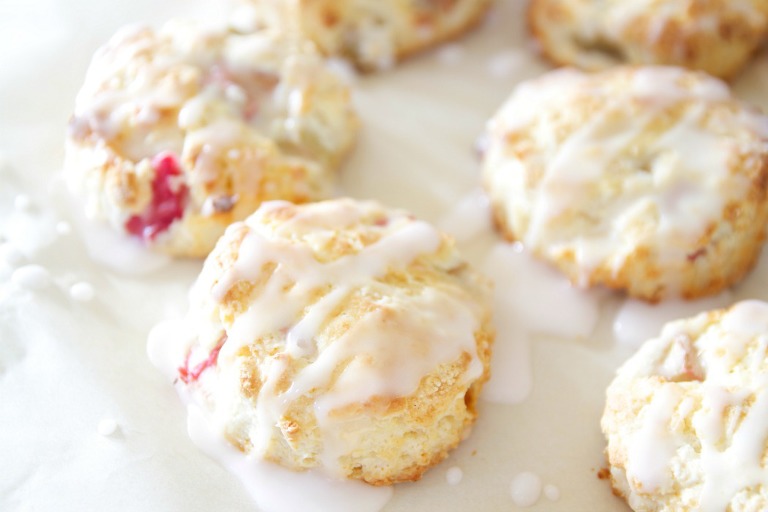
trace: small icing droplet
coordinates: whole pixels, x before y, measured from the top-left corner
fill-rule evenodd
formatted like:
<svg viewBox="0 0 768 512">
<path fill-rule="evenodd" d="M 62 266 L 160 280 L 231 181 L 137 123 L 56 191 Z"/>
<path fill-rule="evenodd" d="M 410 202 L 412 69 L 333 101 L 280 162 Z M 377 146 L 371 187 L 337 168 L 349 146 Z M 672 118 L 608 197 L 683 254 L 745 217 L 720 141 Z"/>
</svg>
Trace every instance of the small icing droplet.
<svg viewBox="0 0 768 512">
<path fill-rule="evenodd" d="M 544 486 L 543 492 L 545 497 L 549 500 L 554 502 L 559 500 L 561 495 L 559 488 L 556 485 L 548 484 Z"/>
<path fill-rule="evenodd" d="M 225 89 L 225 95 L 227 99 L 235 103 L 241 104 L 245 104 L 248 98 L 244 90 L 239 86 L 235 84 L 229 84 Z"/>
<path fill-rule="evenodd" d="M 454 65 L 459 63 L 463 60 L 465 52 L 463 47 L 458 44 L 447 44 L 438 49 L 437 57 L 440 63 L 446 65 Z"/>
<path fill-rule="evenodd" d="M 539 500 L 542 490 L 542 483 L 539 476 L 531 472 L 522 472 L 515 477 L 512 481 L 511 488 L 512 499 L 516 506 L 521 507 L 529 507 L 533 505 Z"/>
<path fill-rule="evenodd" d="M 25 194 L 20 194 L 15 197 L 14 204 L 15 210 L 23 211 L 27 211 L 31 208 L 32 204 L 31 198 Z"/>
<path fill-rule="evenodd" d="M 452 467 L 447 470 L 446 475 L 446 480 L 448 484 L 453 486 L 457 485 L 462 481 L 463 477 L 463 471 L 458 467 Z"/>
<path fill-rule="evenodd" d="M 11 276 L 11 282 L 21 287 L 34 290 L 39 290 L 45 288 L 50 282 L 50 274 L 47 269 L 39 265 L 32 264 L 20 267 L 15 270 Z"/>
<path fill-rule="evenodd" d="M 188 411 L 188 421 L 187 426 L 190 438 L 201 449 L 219 462 L 241 480 L 249 494 L 255 499 L 257 508 L 265 512 L 303 511 L 310 512 L 330 511 L 337 512 L 380 512 L 391 498 L 393 492 L 391 487 L 384 486 L 376 487 L 348 479 L 338 480 L 331 478 L 317 471 L 295 472 L 253 457 L 248 457 L 229 443 L 220 432 L 214 431 L 198 406 L 189 406 Z"/>
<path fill-rule="evenodd" d="M 56 225 L 55 227 L 56 231 L 59 235 L 66 235 L 70 234 L 72 230 L 71 226 L 68 222 L 64 221 L 59 221 Z"/>
<path fill-rule="evenodd" d="M 115 419 L 111 418 L 104 418 L 97 424 L 97 431 L 99 435 L 106 437 L 113 435 L 117 431 L 118 425 Z"/>
<path fill-rule="evenodd" d="M 4 244 L 0 245 L 0 260 L 5 261 L 9 265 L 14 267 L 19 265 L 23 263 L 25 259 L 24 254 L 18 249 L 14 246 L 9 243 Z"/>
<path fill-rule="evenodd" d="M 354 84 L 357 80 L 358 76 L 357 71 L 349 62 L 344 59 L 338 58 L 330 58 L 326 60 L 326 64 L 329 70 L 346 84 Z"/>
<path fill-rule="evenodd" d="M 523 53 L 516 51 L 506 51 L 493 56 L 489 60 L 487 64 L 488 71 L 491 76 L 500 78 L 509 77 L 524 64 L 525 56 Z"/>
<path fill-rule="evenodd" d="M 93 286 L 89 283 L 85 282 L 79 282 L 72 285 L 69 290 L 70 297 L 75 300 L 81 302 L 88 302 L 92 300 L 95 296 L 95 290 Z"/>
</svg>

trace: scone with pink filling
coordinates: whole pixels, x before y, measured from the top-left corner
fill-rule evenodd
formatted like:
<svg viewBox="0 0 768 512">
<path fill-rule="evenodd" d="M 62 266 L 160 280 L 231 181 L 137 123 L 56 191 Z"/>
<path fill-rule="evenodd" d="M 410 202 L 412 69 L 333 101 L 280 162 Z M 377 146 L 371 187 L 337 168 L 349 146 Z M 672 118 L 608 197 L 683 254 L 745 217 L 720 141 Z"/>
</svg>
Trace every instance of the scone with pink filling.
<svg viewBox="0 0 768 512">
<path fill-rule="evenodd" d="M 734 98 L 725 84 L 702 73 L 667 67 L 622 67 L 593 75 L 573 70 L 555 71 L 520 85 L 488 124 L 482 177 L 501 233 L 509 239 L 522 242 L 532 253 L 554 265 L 579 286 L 604 285 L 653 302 L 670 297 L 694 298 L 714 294 L 739 281 L 752 268 L 761 249 L 768 220 L 768 119 Z"/>
<path fill-rule="evenodd" d="M 142 26 L 128 27 L 118 32 L 94 57 L 76 101 L 67 136 L 65 172 L 70 187 L 83 202 L 89 217 L 105 219 L 116 229 L 143 240 L 152 249 L 175 256 L 202 257 L 209 252 L 228 224 L 253 212 L 262 201 L 276 199 L 302 202 L 328 198 L 335 169 L 354 142 L 357 126 L 347 86 L 327 68 L 311 43 L 288 37 L 275 28 L 246 35 L 175 20 L 156 30 Z"/>
<path fill-rule="evenodd" d="M 492 339 L 490 285 L 459 256 L 451 239 L 403 211 L 386 209 L 376 203 L 342 199 L 298 206 L 285 202 L 266 202 L 252 216 L 229 227 L 208 258 L 191 294 L 191 308 L 176 341 L 156 336 L 152 343 L 170 347 L 171 370 L 181 391 L 199 405 L 215 430 L 246 454 L 297 470 L 319 468 L 332 475 L 382 485 L 419 479 L 426 470 L 441 461 L 468 434 L 477 414 L 477 397 L 488 375 Z"/>
<path fill-rule="evenodd" d="M 614 491 L 626 499 L 632 509 L 641 512 L 754 512 L 768 510 L 768 303 L 746 300 L 726 310 L 713 311 L 667 324 L 658 338 L 648 341 L 620 369 L 608 389 L 602 428 L 608 442 L 606 451 Z"/>
<path fill-rule="evenodd" d="M 278 0 L 240 0 L 241 8 L 232 24 L 244 30 L 255 27 L 273 24 L 293 26 L 299 32 L 315 42 L 324 54 L 347 58 L 365 71 L 386 68 L 409 55 L 439 43 L 459 36 L 479 23 L 491 4 L 493 0 L 300 0 L 293 2 Z"/>
<path fill-rule="evenodd" d="M 620 64 L 673 65 L 704 71 L 723 78 L 733 77 L 743 68 L 768 33 L 768 1 L 759 0 L 531 0 L 528 10 L 528 21 L 532 32 L 540 43 L 546 56 L 557 64 L 575 66 L 589 70 L 599 70 Z"/>
</svg>

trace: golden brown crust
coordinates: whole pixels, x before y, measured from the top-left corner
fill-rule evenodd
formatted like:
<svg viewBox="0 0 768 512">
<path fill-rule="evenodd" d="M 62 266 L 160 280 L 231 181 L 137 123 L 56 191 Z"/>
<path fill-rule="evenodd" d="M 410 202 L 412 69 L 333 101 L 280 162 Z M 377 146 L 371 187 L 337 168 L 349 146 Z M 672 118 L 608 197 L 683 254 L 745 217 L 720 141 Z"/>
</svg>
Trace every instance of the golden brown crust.
<svg viewBox="0 0 768 512">
<path fill-rule="evenodd" d="M 745 301 L 729 309 L 713 311 L 667 324 L 658 338 L 647 341 L 620 369 L 606 392 L 606 403 L 601 425 L 608 442 L 605 452 L 610 468 L 610 476 L 614 494 L 625 499 L 634 511 L 691 512 L 705 508 L 743 512 L 764 510 L 768 504 L 768 487 L 765 479 L 768 426 L 762 417 L 768 390 L 768 366 L 765 359 L 765 336 L 768 332 L 768 304 L 756 301 Z M 739 452 L 739 447 L 747 446 L 749 450 Z"/>
<path fill-rule="evenodd" d="M 563 70 L 522 85 L 489 124 L 489 148 L 484 161 L 484 185 L 489 195 L 497 228 L 509 241 L 521 241 L 534 254 L 558 267 L 578 286 L 606 286 L 652 302 L 676 295 L 688 299 L 714 294 L 742 279 L 754 266 L 764 240 L 768 211 L 765 182 L 768 177 L 767 120 L 733 99 L 723 84 L 703 75 L 670 68 L 621 68 L 595 75 Z"/>
<path fill-rule="evenodd" d="M 298 203 L 327 198 L 334 172 L 353 145 L 358 125 L 347 87 L 328 69 L 310 43 L 295 41 L 273 30 L 246 35 L 174 21 L 157 31 L 147 28 L 125 28 L 96 54 L 78 98 L 67 141 L 65 168 L 70 188 L 85 199 L 88 216 L 106 220 L 117 229 L 142 237 L 138 230 L 127 228 L 132 217 L 151 217 L 151 206 L 158 196 L 156 180 L 179 195 L 179 214 L 160 233 L 143 239 L 154 250 L 181 257 L 205 257 L 227 225 L 252 213 L 264 200 L 283 199 Z M 156 159 L 167 153 L 172 160 L 176 175 L 162 177 Z"/>
<path fill-rule="evenodd" d="M 590 70 L 597 70 L 621 63 L 675 65 L 701 70 L 723 78 L 732 78 L 740 71 L 768 32 L 768 5 L 759 0 L 674 0 L 670 2 L 658 0 L 646 0 L 630 3 L 620 1 L 598 2 L 590 0 L 531 0 L 527 14 L 529 30 L 539 43 L 547 58 L 560 65 L 571 65 Z"/>
<path fill-rule="evenodd" d="M 488 282 L 458 257 L 453 241 L 404 212 L 385 209 L 374 203 L 339 200 L 298 206 L 287 203 L 268 203 L 245 222 L 232 225 L 207 261 L 193 293 L 194 317 L 212 319 L 190 350 L 205 356 L 223 331 L 229 338 L 219 355 L 214 384 L 194 383 L 191 388 L 209 397 L 208 408 L 223 421 L 228 439 L 242 450 L 296 470 L 323 467 L 345 477 L 380 485 L 417 480 L 468 435 L 477 415 L 476 399 L 488 376 L 493 333 Z M 260 322 L 258 318 L 281 317 L 291 311 L 281 322 L 231 349 L 226 346 L 242 336 L 241 322 Z M 301 335 L 312 344 L 308 352 L 297 351 L 293 344 L 306 321 L 315 322 L 312 336 Z M 265 415 L 274 414 L 274 428 L 263 429 Z M 307 382 L 319 373 L 325 377 Z"/>
<path fill-rule="evenodd" d="M 245 4 L 250 8 L 252 17 L 246 30 L 253 26 L 276 24 L 296 27 L 307 37 L 315 42 L 324 54 L 334 56 L 341 56 L 350 60 L 362 71 L 373 71 L 391 66 L 395 62 L 449 40 L 455 39 L 479 24 L 491 4 L 492 0 L 429 0 L 417 2 L 406 0 L 301 0 L 295 8 L 286 7 L 284 3 L 273 0 L 246 0 Z"/>
</svg>

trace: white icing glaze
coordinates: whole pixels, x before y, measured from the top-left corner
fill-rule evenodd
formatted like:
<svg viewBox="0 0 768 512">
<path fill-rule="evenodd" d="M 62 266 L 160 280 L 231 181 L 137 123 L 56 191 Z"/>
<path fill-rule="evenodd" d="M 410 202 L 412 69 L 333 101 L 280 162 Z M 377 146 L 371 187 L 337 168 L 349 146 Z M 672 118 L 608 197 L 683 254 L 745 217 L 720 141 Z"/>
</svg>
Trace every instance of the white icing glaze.
<svg viewBox="0 0 768 512">
<path fill-rule="evenodd" d="M 531 357 L 531 346 L 530 335 L 521 330 L 516 324 L 516 318 L 508 314 L 510 310 L 501 302 L 496 299 L 494 307 L 495 326 L 497 330 L 493 356 L 491 360 L 491 377 L 483 389 L 481 396 L 486 401 L 499 403 L 516 404 L 525 401 L 531 393 L 533 384 L 533 371 Z"/>
<path fill-rule="evenodd" d="M 560 274 L 530 256 L 520 245 L 500 243 L 493 247 L 482 267 L 485 273 L 495 281 L 494 294 L 494 320 L 497 332 L 491 367 L 491 377 L 483 392 L 483 398 L 489 401 L 514 404 L 524 401 L 529 395 L 532 388 L 532 371 L 530 357 L 530 338 L 537 334 L 574 338 L 588 338 L 592 333 L 599 317 L 599 294 L 576 289 Z M 557 322 L 553 322 L 552 303 L 558 303 Z"/>
<path fill-rule="evenodd" d="M 742 489 L 768 484 L 768 478 L 761 462 L 768 436 L 768 390 L 764 384 L 727 448 L 723 450 L 717 447 L 717 443 L 720 439 L 718 429 L 722 429 L 722 410 L 728 403 L 728 396 L 724 401 L 722 390 L 704 392 L 705 407 L 709 406 L 712 415 L 718 414 L 717 420 L 709 424 L 699 425 L 702 429 L 702 434 L 709 434 L 708 438 L 702 436 L 702 468 L 704 475 L 704 483 L 701 496 L 702 512 L 717 512 L 725 509 L 735 494 Z M 719 427 L 713 429 L 713 424 Z"/>
<path fill-rule="evenodd" d="M 669 424 L 675 408 L 679 403 L 683 395 L 678 386 L 674 385 L 669 385 L 661 388 L 655 395 L 651 403 L 643 412 L 642 426 L 633 436 L 628 444 L 627 477 L 630 481 L 634 479 L 642 483 L 645 492 L 655 492 L 669 484 L 669 474 L 668 464 L 678 446 L 673 436 L 669 431 Z"/>
<path fill-rule="evenodd" d="M 128 238 L 116 232 L 103 222 L 96 220 L 88 220 L 73 203 L 72 215 L 84 243 L 86 251 L 91 260 L 106 267 L 127 275 L 139 275 L 151 273 L 169 265 L 171 261 L 170 257 L 154 252 L 147 251 L 141 243 L 134 239 Z"/>
<path fill-rule="evenodd" d="M 497 283 L 495 289 L 507 306 L 508 316 L 510 311 L 524 331 L 534 334 L 544 334 L 576 338 L 588 338 L 593 332 L 599 316 L 599 306 L 601 295 L 596 292 L 586 292 L 572 286 L 568 280 L 555 270 L 534 258 L 518 244 L 499 243 L 489 253 L 483 268 Z M 551 304 L 558 303 L 557 317 L 559 322 L 553 322 Z"/>
<path fill-rule="evenodd" d="M 306 315 L 298 325 L 292 327 L 288 334 L 289 341 L 305 338 L 314 332 L 324 318 L 353 288 L 372 278 L 380 277 L 392 267 L 404 267 L 420 254 L 436 250 L 440 242 L 439 234 L 425 222 L 415 222 L 355 255 L 343 257 L 326 264 L 318 262 L 309 248 L 296 245 L 286 241 L 267 239 L 252 231 L 243 242 L 235 265 L 225 274 L 212 291 L 213 300 L 221 300 L 234 283 L 255 278 L 261 271 L 263 265 L 269 262 L 284 262 L 273 274 L 265 291 L 245 314 L 239 316 L 229 332 L 229 340 L 222 349 L 222 356 L 236 353 L 240 348 L 262 335 L 279 329 L 286 325 L 307 305 L 308 297 L 318 289 L 331 284 L 337 286 L 336 290 L 313 306 L 319 310 Z M 297 284 L 289 291 L 290 303 L 287 299 L 283 288 L 291 283 Z"/>
<path fill-rule="evenodd" d="M 21 265 L 26 259 L 25 255 L 19 249 L 9 242 L 0 244 L 0 260 L 14 267 Z"/>
<path fill-rule="evenodd" d="M 692 34 L 703 32 L 716 32 L 720 26 L 717 12 L 712 12 L 707 15 L 688 15 L 692 5 L 684 0 L 665 1 L 653 0 L 635 0 L 631 2 L 611 2 L 610 7 L 606 9 L 603 5 L 599 6 L 604 15 L 600 24 L 601 29 L 610 37 L 619 40 L 624 39 L 623 33 L 632 27 L 637 26 L 638 20 L 648 18 L 648 12 L 653 13 L 645 33 L 645 41 L 650 45 L 658 43 L 660 37 L 664 34 L 667 27 L 673 20 L 684 21 L 687 33 Z M 755 2 L 751 0 L 730 0 L 725 9 L 732 14 L 737 13 L 747 19 L 763 17 L 755 7 Z M 684 55 L 676 55 L 684 51 L 678 45 L 669 49 L 680 59 Z"/>
<path fill-rule="evenodd" d="M 540 477 L 534 473 L 525 471 L 515 476 L 511 484 L 511 494 L 514 504 L 519 507 L 530 507 L 536 504 L 540 498 L 542 490 L 542 482 Z"/>
<path fill-rule="evenodd" d="M 55 227 L 56 231 L 58 234 L 63 236 L 68 235 L 71 233 L 72 229 L 71 225 L 67 222 L 65 221 L 61 221 L 57 222 Z"/>
<path fill-rule="evenodd" d="M 453 466 L 447 470 L 445 475 L 446 481 L 449 485 L 454 486 L 460 484 L 463 478 L 463 472 L 460 467 Z"/>
<path fill-rule="evenodd" d="M 215 429 L 205 417 L 201 409 L 192 404 L 188 408 L 188 432 L 194 443 L 203 451 L 216 460 L 239 478 L 262 512 L 284 512 L 291 511 L 314 512 L 377 512 L 382 510 L 393 494 L 392 487 L 375 487 L 356 481 L 331 479 L 317 472 L 293 472 L 272 464 L 260 461 L 244 454 L 225 442 L 223 435 Z"/>
<path fill-rule="evenodd" d="M 117 431 L 118 427 L 117 421 L 113 418 L 106 417 L 99 421 L 97 426 L 97 430 L 98 434 L 104 437 L 108 437 L 113 435 Z"/>
<path fill-rule="evenodd" d="M 305 186 L 309 197 L 321 196 L 331 161 L 346 150 L 357 130 L 346 87 L 329 72 L 312 46 L 273 29 L 239 34 L 217 25 L 173 20 L 156 31 L 143 26 L 121 30 L 94 57 L 76 101 L 64 165 L 70 190 L 85 198 L 89 217 L 108 220 L 114 227 L 124 232 L 127 214 L 125 201 L 116 200 L 102 174 L 102 163 L 111 162 L 110 171 L 117 174 L 117 162 L 124 161 L 122 172 L 135 171 L 142 201 L 152 176 L 151 158 L 167 151 L 179 157 L 180 179 L 191 187 L 185 209 L 195 214 L 211 215 L 206 200 L 228 187 L 241 194 L 242 201 L 255 201 L 258 190 L 274 197 L 277 186 L 257 171 L 269 163 L 290 161 L 307 169 L 296 193 L 301 196 Z"/>
<path fill-rule="evenodd" d="M 19 211 L 25 212 L 30 210 L 33 204 L 31 199 L 28 195 L 24 194 L 18 194 L 14 199 L 14 207 Z"/>
<path fill-rule="evenodd" d="M 711 326 L 684 350 L 698 354 L 700 368 L 693 370 L 695 387 L 685 392 L 681 385 L 669 382 L 656 391 L 650 404 L 641 412 L 640 427 L 628 442 L 627 475 L 630 482 L 637 481 L 642 485 L 643 492 L 663 492 L 670 488 L 671 462 L 686 441 L 669 428 L 673 415 L 684 417 L 691 413 L 696 395 L 701 397 L 701 406 L 693 412 L 691 424 L 699 443 L 700 463 L 689 463 L 700 485 L 696 492 L 701 511 L 712 512 L 725 510 L 736 494 L 743 490 L 768 485 L 768 474 L 762 464 L 762 458 L 768 439 L 768 374 L 765 368 L 765 361 L 768 354 L 768 302 L 746 301 L 735 305 L 715 325 Z M 689 325 L 706 320 L 706 315 L 688 321 L 668 325 L 661 334 L 664 339 L 676 339 L 685 333 Z M 739 423 L 726 421 L 727 410 L 734 409 L 744 411 Z M 664 375 L 666 366 L 677 366 L 663 361 L 655 373 Z M 666 359 L 678 359 L 673 346 Z M 742 369 L 734 370 L 737 365 Z"/>
<path fill-rule="evenodd" d="M 571 46 L 570 51 L 578 66 L 590 69 L 607 68 L 627 60 L 624 56 L 605 51 L 600 43 L 591 49 L 588 42 L 605 43 L 609 46 L 614 46 L 633 57 L 628 60 L 647 62 L 672 59 L 682 61 L 689 59 L 689 43 L 703 38 L 722 39 L 722 44 L 730 44 L 729 39 L 721 34 L 722 27 L 738 16 L 757 27 L 765 15 L 756 9 L 755 0 L 744 0 L 730 1 L 723 5 L 692 4 L 689 0 L 638 0 L 631 2 L 612 1 L 581 4 L 577 10 L 579 19 L 570 23 L 579 33 L 565 32 L 558 43 Z"/>
<path fill-rule="evenodd" d="M 488 61 L 487 69 L 490 76 L 497 78 L 506 78 L 511 76 L 527 65 L 529 56 L 527 52 L 516 50 L 507 50 L 492 56 Z"/>
<path fill-rule="evenodd" d="M 179 365 L 184 359 L 187 349 L 193 342 L 196 336 L 191 323 L 183 319 L 169 319 L 154 326 L 148 334 L 147 347 L 147 354 L 150 362 L 164 374 L 171 382 L 177 378 Z"/>
<path fill-rule="evenodd" d="M 52 279 L 48 270 L 43 266 L 35 264 L 28 264 L 20 267 L 13 271 L 11 278 L 11 282 L 16 285 L 31 290 L 41 290 L 50 285 Z"/>
<path fill-rule="evenodd" d="M 466 51 L 462 45 L 455 43 L 449 43 L 441 46 L 437 51 L 437 58 L 440 63 L 446 65 L 455 65 L 461 62 L 464 59 Z"/>
<path fill-rule="evenodd" d="M 497 114 L 489 120 L 488 131 L 491 135 L 502 136 L 505 131 L 520 129 L 530 124 L 539 114 L 544 106 L 557 100 L 562 93 L 564 87 L 570 87 L 587 80 L 587 75 L 571 68 L 562 68 L 550 72 L 534 80 L 525 81 L 517 85 L 515 91 L 504 103 Z"/>
<path fill-rule="evenodd" d="M 458 244 L 462 244 L 470 242 L 475 238 L 484 234 L 491 234 L 493 230 L 491 212 L 487 194 L 482 190 L 478 188 L 459 199 L 456 203 L 440 220 L 438 224 L 441 229 L 453 236 Z"/>
<path fill-rule="evenodd" d="M 703 311 L 716 309 L 728 306 L 733 302 L 733 295 L 731 291 L 726 291 L 714 297 L 690 301 L 678 299 L 670 299 L 657 304 L 650 304 L 644 301 L 633 299 L 625 299 L 613 320 L 613 337 L 619 343 L 634 347 L 638 347 L 643 342 L 654 337 L 658 334 L 665 323 L 676 319 L 689 317 Z"/>
<path fill-rule="evenodd" d="M 71 298 L 79 302 L 88 302 L 94 299 L 96 293 L 94 287 L 90 283 L 86 282 L 78 282 L 69 287 L 69 293 Z"/>
<path fill-rule="evenodd" d="M 348 61 L 344 59 L 335 57 L 330 57 L 326 59 L 326 64 L 329 70 L 346 84 L 351 86 L 357 82 L 359 77 L 356 68 Z"/>
<path fill-rule="evenodd" d="M 701 126 L 705 121 L 709 104 L 731 98 L 726 85 L 712 78 L 701 78 L 689 85 L 684 80 L 684 71 L 675 68 L 649 67 L 627 72 L 627 84 L 613 85 L 607 77 L 605 84 L 589 75 L 572 70 L 555 71 L 539 79 L 521 84 L 488 126 L 491 143 L 486 154 L 486 178 L 498 200 L 507 202 L 511 227 L 523 222 L 514 212 L 523 208 L 528 210 L 526 228 L 518 227 L 517 235 L 528 248 L 555 257 L 565 251 L 573 251 L 580 274 L 580 282 L 587 283 L 594 269 L 605 264 L 617 271 L 639 244 L 649 244 L 659 253 L 655 256 L 661 266 L 681 264 L 712 223 L 720 219 L 725 205 L 742 197 L 749 185 L 747 178 L 731 172 L 732 141 Z M 544 162 L 535 192 L 531 191 L 521 162 L 510 157 L 505 150 L 509 134 L 518 130 L 538 130 Z M 588 120 L 565 139 L 557 142 L 547 115 L 566 110 L 572 101 L 595 102 L 598 106 Z M 681 120 L 652 139 L 644 141 L 641 154 L 632 156 L 630 151 L 650 125 L 672 107 L 688 100 L 699 100 L 701 104 L 689 104 Z M 615 188 L 618 172 L 627 165 L 630 172 L 621 179 L 620 193 L 597 193 L 598 183 L 607 190 Z M 650 235 L 638 228 L 653 222 L 656 226 Z M 668 290 L 673 294 L 678 287 L 671 272 Z M 578 224 L 580 217 L 590 220 Z"/>
<path fill-rule="evenodd" d="M 743 338 L 761 336 L 768 336 L 768 306 L 765 302 L 754 300 L 740 302 L 737 307 L 732 308 L 722 321 L 722 326 L 726 331 L 731 332 Z"/>
<path fill-rule="evenodd" d="M 236 363 L 242 348 L 263 337 L 282 332 L 286 335 L 285 354 L 293 358 L 307 358 L 307 364 L 293 376 L 289 389 L 278 392 L 278 381 L 283 378 L 285 359 L 269 358 L 260 362 L 261 387 L 256 405 L 255 425 L 249 433 L 253 445 L 250 452 L 258 457 L 267 449 L 277 424 L 289 406 L 299 399 L 325 389 L 313 402 L 318 428 L 323 437 L 322 461 L 327 470 L 336 471 L 339 457 L 353 449 L 346 438 L 340 437 L 339 416 L 331 413 L 349 404 L 369 402 L 370 398 L 408 396 L 416 390 L 422 378 L 442 364 L 454 362 L 464 353 L 472 358 L 462 378 L 470 383 L 484 372 L 476 350 L 474 333 L 479 327 L 473 308 L 439 289 L 425 288 L 409 298 L 409 310 L 419 311 L 418 315 L 398 307 L 377 308 L 356 320 L 346 332 L 319 350 L 318 344 L 327 342 L 319 334 L 338 306 L 351 294 L 393 270 L 405 268 L 421 255 L 435 252 L 441 245 L 441 234 L 427 223 L 410 219 L 402 213 L 388 220 L 387 230 L 380 239 L 354 253 L 326 262 L 318 261 L 311 248 L 314 243 L 323 244 L 326 234 L 352 225 L 360 219 L 361 211 L 353 202 L 321 203 L 284 221 L 270 233 L 261 224 L 263 216 L 288 205 L 283 202 L 265 203 L 246 223 L 235 224 L 231 229 L 250 228 L 240 244 L 236 259 L 215 284 L 196 284 L 192 292 L 192 303 L 222 302 L 236 282 L 256 280 L 266 264 L 278 263 L 247 310 L 239 314 L 227 329 L 227 337 L 218 354 L 217 365 L 221 374 L 234 372 L 226 369 Z M 193 365 L 208 358 L 212 346 L 194 346 L 194 336 L 183 334 L 183 340 L 173 348 L 175 365 L 164 362 L 169 358 L 161 352 L 150 357 L 173 372 L 180 365 L 179 346 L 183 354 L 193 346 L 188 364 Z M 223 416 L 215 421 L 226 422 L 227 406 L 217 406 L 215 411 Z M 298 243 L 293 239 L 296 233 L 309 233 L 306 241 Z M 150 335 L 150 348 L 157 343 L 158 333 Z M 227 390 L 220 395 L 235 396 L 236 392 Z M 158 327 L 161 331 L 170 332 L 171 327 Z M 216 400 L 225 401 L 228 396 L 219 396 Z M 382 305 L 386 305 L 389 299 L 382 297 Z"/>
<path fill-rule="evenodd" d="M 557 501 L 560 499 L 561 495 L 560 489 L 556 486 L 552 484 L 546 484 L 543 489 L 543 493 L 546 498 L 550 501 Z"/>
</svg>

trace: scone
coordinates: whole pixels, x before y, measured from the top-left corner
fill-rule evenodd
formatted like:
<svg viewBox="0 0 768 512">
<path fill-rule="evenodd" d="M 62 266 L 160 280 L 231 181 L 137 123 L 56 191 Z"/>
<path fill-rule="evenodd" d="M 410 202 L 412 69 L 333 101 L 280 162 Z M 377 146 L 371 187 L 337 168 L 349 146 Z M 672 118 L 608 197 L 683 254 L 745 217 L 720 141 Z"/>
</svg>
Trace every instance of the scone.
<svg viewBox="0 0 768 512">
<path fill-rule="evenodd" d="M 768 219 L 766 188 L 768 181 L 768 119 L 735 100 L 724 83 L 700 73 L 669 67 L 623 67 L 592 75 L 573 70 L 557 70 L 519 86 L 488 125 L 482 175 L 500 231 L 509 239 L 520 241 L 535 255 L 555 265 L 578 286 L 603 285 L 652 302 L 669 297 L 692 298 L 714 294 L 740 280 L 752 268 L 761 248 Z"/>
<path fill-rule="evenodd" d="M 675 65 L 704 71 L 716 76 L 727 78 L 734 76 L 745 64 L 768 32 L 768 3 L 764 0 L 613 0 L 606 1 L 587 0 L 531 0 L 528 12 L 528 20 L 531 31 L 540 43 L 545 55 L 557 64 L 577 66 L 589 70 L 598 70 L 622 63 Z"/>
<path fill-rule="evenodd" d="M 355 140 L 357 123 L 347 86 L 329 70 L 309 42 L 291 39 L 274 29 L 243 35 L 184 22 L 170 22 L 157 31 L 145 26 L 126 27 L 95 54 L 79 94 L 68 130 L 65 172 L 70 187 L 82 201 L 90 218 L 104 218 L 117 229 L 142 239 L 152 249 L 175 256 L 200 257 L 207 255 L 228 224 L 252 213 L 262 201 L 276 199 L 304 202 L 328 197 L 335 168 Z"/>
<path fill-rule="evenodd" d="M 658 338 L 649 341 L 621 367 L 608 389 L 602 428 L 608 442 L 606 451 L 614 490 L 636 511 L 673 512 L 713 511 L 752 512 L 768 510 L 768 303 L 755 301 L 740 302 L 728 310 L 719 310 L 667 324 Z"/>
<path fill-rule="evenodd" d="M 325 54 L 347 58 L 363 70 L 372 70 L 389 67 L 396 61 L 418 51 L 458 36 L 479 23 L 493 0 L 299 0 L 295 2 L 286 2 L 282 0 L 241 0 L 242 8 L 233 24 L 243 30 L 265 25 L 291 25 L 304 35 L 314 41 Z"/>
<path fill-rule="evenodd" d="M 467 435 L 475 419 L 478 393 L 487 379 L 493 333 L 490 324 L 490 285 L 459 257 L 451 239 L 403 211 L 386 209 L 375 203 L 342 199 L 299 206 L 280 201 L 264 203 L 252 216 L 229 227 L 208 258 L 191 294 L 191 304 L 186 323 L 190 330 L 177 349 L 178 385 L 199 404 L 225 438 L 245 453 L 296 470 L 320 468 L 333 475 L 380 485 L 419 479 L 424 471 L 440 461 Z"/>
</svg>

